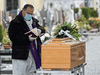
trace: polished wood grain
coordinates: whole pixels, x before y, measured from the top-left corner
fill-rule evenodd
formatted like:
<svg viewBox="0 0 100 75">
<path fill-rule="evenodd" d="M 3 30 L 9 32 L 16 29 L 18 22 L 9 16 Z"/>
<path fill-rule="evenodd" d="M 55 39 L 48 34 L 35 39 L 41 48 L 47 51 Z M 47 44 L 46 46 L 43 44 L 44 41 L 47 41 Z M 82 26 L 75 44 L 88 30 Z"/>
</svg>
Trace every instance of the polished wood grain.
<svg viewBox="0 0 100 75">
<path fill-rule="evenodd" d="M 63 41 L 61 40 L 63 39 L 53 39 L 53 40 L 47 43 L 47 45 L 44 45 L 43 43 L 41 50 L 41 58 L 42 68 L 46 70 L 46 69 L 50 69 L 48 70 L 53 69 L 63 69 L 61 70 L 65 69 L 63 70 L 68 70 L 76 66 L 83 64 L 85 61 L 85 42 L 81 43 L 80 42 L 75 44 L 71 44 L 71 45 L 67 43 L 67 44 Z"/>
</svg>

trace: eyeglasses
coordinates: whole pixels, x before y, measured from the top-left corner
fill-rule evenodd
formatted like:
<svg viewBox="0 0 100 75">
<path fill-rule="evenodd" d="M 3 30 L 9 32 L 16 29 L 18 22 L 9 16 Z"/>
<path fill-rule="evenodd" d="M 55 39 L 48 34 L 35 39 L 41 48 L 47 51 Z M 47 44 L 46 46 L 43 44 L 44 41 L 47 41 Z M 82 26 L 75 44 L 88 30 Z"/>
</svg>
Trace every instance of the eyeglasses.
<svg viewBox="0 0 100 75">
<path fill-rule="evenodd" d="M 32 13 L 28 13 L 26 14 L 33 15 Z"/>
<path fill-rule="evenodd" d="M 33 15 L 33 13 L 32 13 L 28 13 L 26 14 Z M 25 10 L 24 12 L 26 13 Z"/>
</svg>

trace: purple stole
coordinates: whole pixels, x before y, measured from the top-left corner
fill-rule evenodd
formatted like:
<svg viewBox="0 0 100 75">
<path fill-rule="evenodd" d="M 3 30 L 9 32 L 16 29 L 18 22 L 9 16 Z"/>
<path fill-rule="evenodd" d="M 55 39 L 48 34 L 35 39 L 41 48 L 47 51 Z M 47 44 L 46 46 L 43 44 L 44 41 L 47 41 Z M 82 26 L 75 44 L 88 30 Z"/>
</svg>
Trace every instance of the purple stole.
<svg viewBox="0 0 100 75">
<path fill-rule="evenodd" d="M 30 49 L 33 57 L 35 61 L 36 67 L 36 69 L 40 68 L 41 64 L 41 57 L 39 57 L 41 52 L 41 43 L 39 37 L 37 37 L 37 41 L 39 41 L 36 43 L 39 43 L 39 48 L 36 49 L 36 47 L 35 40 L 33 40 L 30 44 Z M 35 29 L 36 26 L 34 24 L 35 20 L 34 22 L 34 18 L 31 19 L 33 19 L 33 24 L 32 25 Z M 27 24 L 26 23 L 28 31 L 30 31 L 30 30 Z M 22 15 L 22 13 L 20 12 L 21 17 Z"/>
</svg>

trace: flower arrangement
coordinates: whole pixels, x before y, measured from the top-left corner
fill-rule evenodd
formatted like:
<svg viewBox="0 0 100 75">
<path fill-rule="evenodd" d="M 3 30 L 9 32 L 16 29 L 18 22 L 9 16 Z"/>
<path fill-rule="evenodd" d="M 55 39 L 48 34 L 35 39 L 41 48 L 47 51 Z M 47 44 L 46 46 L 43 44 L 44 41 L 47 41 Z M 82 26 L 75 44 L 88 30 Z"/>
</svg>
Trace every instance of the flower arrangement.
<svg viewBox="0 0 100 75">
<path fill-rule="evenodd" d="M 89 20 L 88 21 L 90 26 L 94 28 L 98 28 L 98 32 L 99 31 L 100 23 L 100 18 L 96 17 L 98 18 L 89 18 Z"/>
<path fill-rule="evenodd" d="M 76 21 L 75 21 L 73 26 L 76 26 L 77 29 L 79 29 L 79 25 L 77 24 L 80 22 Z"/>
<path fill-rule="evenodd" d="M 77 30 L 76 25 L 71 26 L 71 23 L 69 23 L 65 22 L 64 25 L 57 25 L 57 26 L 54 31 L 55 31 L 54 35 L 56 35 L 56 38 L 62 38 L 67 37 L 69 36 L 64 34 L 67 32 L 69 32 L 69 34 L 77 40 L 79 40 L 79 36 L 80 38 L 81 36 L 78 32 L 78 28 Z M 62 34 L 58 34 L 61 32 L 62 29 Z"/>
<path fill-rule="evenodd" d="M 90 25 L 97 22 L 98 21 L 100 21 L 100 18 L 89 18 L 88 21 Z"/>
<path fill-rule="evenodd" d="M 89 31 L 93 28 L 88 25 L 86 25 L 86 30 Z"/>
</svg>

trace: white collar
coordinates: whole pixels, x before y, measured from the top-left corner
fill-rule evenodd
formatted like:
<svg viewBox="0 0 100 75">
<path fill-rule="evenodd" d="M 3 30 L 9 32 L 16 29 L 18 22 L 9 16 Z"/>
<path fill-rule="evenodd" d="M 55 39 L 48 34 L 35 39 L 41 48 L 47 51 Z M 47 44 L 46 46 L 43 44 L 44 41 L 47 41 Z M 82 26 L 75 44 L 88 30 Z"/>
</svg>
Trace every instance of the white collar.
<svg viewBox="0 0 100 75">
<path fill-rule="evenodd" d="M 32 25 L 33 22 L 32 19 L 30 20 L 25 20 L 25 21 L 28 25 Z"/>
</svg>

